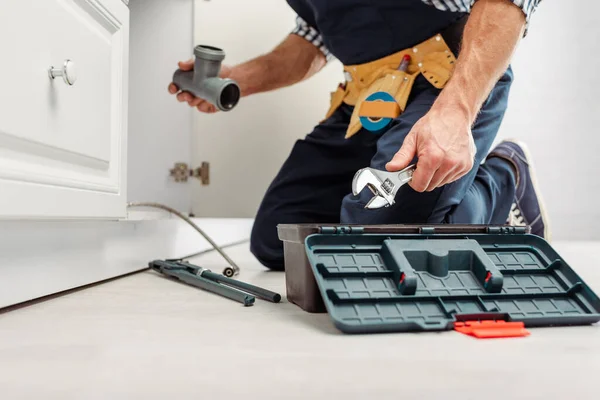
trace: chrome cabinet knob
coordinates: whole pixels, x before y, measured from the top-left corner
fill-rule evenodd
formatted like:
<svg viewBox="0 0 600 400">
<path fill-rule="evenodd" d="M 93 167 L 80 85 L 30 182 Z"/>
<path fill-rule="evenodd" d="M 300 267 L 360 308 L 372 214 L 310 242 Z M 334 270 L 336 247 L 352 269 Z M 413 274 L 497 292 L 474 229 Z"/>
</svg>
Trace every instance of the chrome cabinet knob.
<svg viewBox="0 0 600 400">
<path fill-rule="evenodd" d="M 74 84 L 77 79 L 77 75 L 74 62 L 67 59 L 61 68 L 55 68 L 54 66 L 50 67 L 49 71 L 48 71 L 50 79 L 54 79 L 57 77 L 62 77 L 65 83 L 70 86 Z"/>
</svg>

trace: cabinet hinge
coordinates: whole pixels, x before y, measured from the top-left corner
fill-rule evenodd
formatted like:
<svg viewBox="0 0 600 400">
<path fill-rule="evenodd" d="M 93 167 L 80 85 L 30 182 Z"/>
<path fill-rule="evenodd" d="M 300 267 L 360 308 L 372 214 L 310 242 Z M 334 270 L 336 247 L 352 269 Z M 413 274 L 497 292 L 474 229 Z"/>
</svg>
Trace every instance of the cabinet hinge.
<svg viewBox="0 0 600 400">
<path fill-rule="evenodd" d="M 323 234 L 360 234 L 364 233 L 364 228 L 355 226 L 349 227 L 351 226 L 322 226 L 319 231 Z"/>
<path fill-rule="evenodd" d="M 177 182 L 187 182 L 190 177 L 199 179 L 202 185 L 208 185 L 210 182 L 210 164 L 207 162 L 202 162 L 200 167 L 193 169 L 190 168 L 187 163 L 176 163 L 170 171 L 170 176 Z"/>
<path fill-rule="evenodd" d="M 526 226 L 491 226 L 487 228 L 487 233 L 492 234 L 526 234 L 530 232 L 530 227 Z"/>
</svg>

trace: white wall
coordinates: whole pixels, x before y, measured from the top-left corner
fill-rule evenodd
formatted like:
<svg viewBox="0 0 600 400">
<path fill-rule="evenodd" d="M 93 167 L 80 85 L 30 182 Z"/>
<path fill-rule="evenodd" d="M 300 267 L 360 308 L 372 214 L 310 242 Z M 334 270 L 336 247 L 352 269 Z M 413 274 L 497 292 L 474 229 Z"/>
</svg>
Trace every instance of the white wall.
<svg viewBox="0 0 600 400">
<path fill-rule="evenodd" d="M 186 212 L 191 209 L 191 183 L 175 183 L 169 176 L 169 171 L 175 162 L 191 162 L 190 149 L 192 126 L 192 113 L 190 109 L 182 106 L 167 92 L 167 88 L 178 61 L 189 58 L 193 50 L 193 0 L 131 0 L 129 5 L 131 12 L 130 59 L 130 102 L 128 160 L 128 201 L 158 201 Z"/>
<path fill-rule="evenodd" d="M 509 109 L 500 132 L 501 137 L 516 137 L 525 141 L 533 154 L 539 175 L 540 185 L 545 197 L 553 228 L 554 237 L 562 239 L 600 239 L 600 209 L 597 205 L 600 194 L 600 168 L 598 153 L 600 146 L 600 103 L 598 99 L 600 88 L 600 57 L 597 53 L 600 45 L 600 27 L 598 23 L 600 4 L 597 0 L 578 0 L 577 2 L 559 1 L 543 1 L 532 19 L 529 32 L 518 50 L 514 60 L 515 82 L 511 92 Z"/>
</svg>

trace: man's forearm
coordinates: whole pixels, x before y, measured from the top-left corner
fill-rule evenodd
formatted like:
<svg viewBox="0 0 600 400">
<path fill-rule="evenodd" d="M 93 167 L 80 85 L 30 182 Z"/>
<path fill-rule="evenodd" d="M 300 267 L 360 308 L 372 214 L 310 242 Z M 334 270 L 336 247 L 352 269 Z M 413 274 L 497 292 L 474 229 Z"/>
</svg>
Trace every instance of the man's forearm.
<svg viewBox="0 0 600 400">
<path fill-rule="evenodd" d="M 432 110 L 453 109 L 464 114 L 468 120 L 469 124 L 473 124 L 483 103 L 499 79 L 505 71 L 524 31 L 525 23 L 525 17 L 521 10 L 508 0 L 478 0 L 473 7 L 464 30 L 461 49 L 453 75 L 433 106 Z"/>
<path fill-rule="evenodd" d="M 292 85 L 310 77 L 320 70 L 326 63 L 325 57 L 318 48 L 299 36 L 291 34 L 272 51 L 249 61 L 232 67 L 230 78 L 236 80 L 240 86 L 243 96 L 269 91 Z"/>
</svg>

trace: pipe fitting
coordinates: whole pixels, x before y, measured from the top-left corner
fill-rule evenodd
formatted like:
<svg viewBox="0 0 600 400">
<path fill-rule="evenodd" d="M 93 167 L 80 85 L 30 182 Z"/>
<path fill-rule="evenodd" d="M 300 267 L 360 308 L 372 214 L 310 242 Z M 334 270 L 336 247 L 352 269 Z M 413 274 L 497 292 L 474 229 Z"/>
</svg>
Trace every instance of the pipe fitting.
<svg viewBox="0 0 600 400">
<path fill-rule="evenodd" d="M 203 99 L 214 105 L 221 111 L 228 111 L 234 108 L 237 104 L 241 96 L 241 92 L 238 85 L 234 80 L 226 78 L 224 79 L 219 77 L 222 62 L 225 57 L 225 52 L 221 49 L 216 47 L 204 45 L 197 45 L 194 50 L 195 61 L 193 71 L 183 71 L 180 69 L 176 70 L 173 76 L 173 83 L 182 91 L 189 92 L 195 96 Z"/>
</svg>

